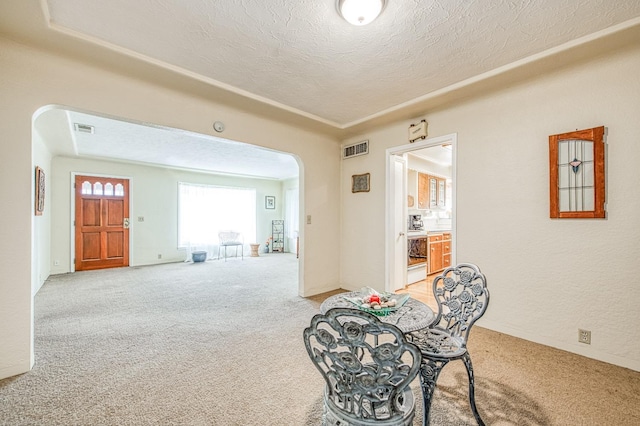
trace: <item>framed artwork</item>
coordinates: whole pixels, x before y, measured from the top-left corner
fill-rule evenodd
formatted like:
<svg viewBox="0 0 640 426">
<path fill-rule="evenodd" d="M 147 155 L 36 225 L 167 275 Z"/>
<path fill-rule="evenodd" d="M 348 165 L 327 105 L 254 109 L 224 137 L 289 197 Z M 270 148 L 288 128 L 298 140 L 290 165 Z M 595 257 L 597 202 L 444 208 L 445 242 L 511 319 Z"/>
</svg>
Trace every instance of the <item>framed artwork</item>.
<svg viewBox="0 0 640 426">
<path fill-rule="evenodd" d="M 41 168 L 36 166 L 35 173 L 35 215 L 39 216 L 43 214 L 45 202 L 45 173 Z"/>
<path fill-rule="evenodd" d="M 605 167 L 604 126 L 549 136 L 550 202 L 550 218 L 605 218 Z"/>
<path fill-rule="evenodd" d="M 268 209 L 275 209 L 275 196 L 266 196 L 265 199 L 265 208 Z"/>
<path fill-rule="evenodd" d="M 366 173 L 364 174 L 356 175 L 352 175 L 352 193 L 363 192 L 370 192 L 370 173 Z"/>
</svg>

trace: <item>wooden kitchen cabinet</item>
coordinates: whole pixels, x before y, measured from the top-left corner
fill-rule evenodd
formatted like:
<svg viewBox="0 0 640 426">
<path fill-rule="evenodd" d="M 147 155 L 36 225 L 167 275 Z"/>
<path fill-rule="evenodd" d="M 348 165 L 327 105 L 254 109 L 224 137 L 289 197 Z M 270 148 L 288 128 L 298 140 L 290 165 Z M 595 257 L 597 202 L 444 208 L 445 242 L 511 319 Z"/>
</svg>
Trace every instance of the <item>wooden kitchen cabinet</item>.
<svg viewBox="0 0 640 426">
<path fill-rule="evenodd" d="M 442 243 L 442 268 L 445 269 L 451 266 L 451 233 L 444 233 Z"/>
<path fill-rule="evenodd" d="M 418 209 L 428 209 L 429 207 L 430 194 L 429 193 L 429 175 L 422 173 L 418 173 L 417 180 L 418 178 Z"/>
<path fill-rule="evenodd" d="M 428 235 L 428 241 L 429 255 L 428 264 L 429 262 L 428 274 L 432 274 L 440 271 L 443 269 L 442 264 L 442 242 L 443 234 L 436 234 L 434 235 Z"/>
<path fill-rule="evenodd" d="M 447 183 L 447 179 L 409 169 L 407 176 L 408 178 L 407 192 L 410 200 L 418 200 L 415 204 L 415 208 L 422 210 L 429 210 L 439 208 L 444 208 L 446 205 Z M 409 204 L 410 208 L 414 206 Z"/>
<path fill-rule="evenodd" d="M 428 236 L 428 251 L 429 255 L 428 264 L 427 275 L 437 273 L 451 266 L 451 233 L 448 232 L 440 234 L 433 234 Z"/>
</svg>

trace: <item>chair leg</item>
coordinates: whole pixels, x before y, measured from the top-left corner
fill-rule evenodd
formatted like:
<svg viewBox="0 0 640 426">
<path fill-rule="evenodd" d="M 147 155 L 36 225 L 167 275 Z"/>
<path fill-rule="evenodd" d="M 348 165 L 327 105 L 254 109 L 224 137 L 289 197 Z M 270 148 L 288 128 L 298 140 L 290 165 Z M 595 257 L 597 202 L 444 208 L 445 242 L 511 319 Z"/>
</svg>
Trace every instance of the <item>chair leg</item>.
<svg viewBox="0 0 640 426">
<path fill-rule="evenodd" d="M 423 398 L 423 426 L 429 426 L 429 421 L 431 400 L 435 389 L 438 377 L 442 369 L 449 361 L 447 360 L 434 360 L 423 358 L 420 369 L 420 380 Z"/>
<path fill-rule="evenodd" d="M 472 364 L 470 356 L 468 352 L 466 352 L 462 359 L 466 367 L 469 379 L 469 398 L 471 409 L 476 420 L 479 426 L 485 426 L 477 410 L 475 399 L 475 395 L 474 386 L 475 382 Z"/>
</svg>

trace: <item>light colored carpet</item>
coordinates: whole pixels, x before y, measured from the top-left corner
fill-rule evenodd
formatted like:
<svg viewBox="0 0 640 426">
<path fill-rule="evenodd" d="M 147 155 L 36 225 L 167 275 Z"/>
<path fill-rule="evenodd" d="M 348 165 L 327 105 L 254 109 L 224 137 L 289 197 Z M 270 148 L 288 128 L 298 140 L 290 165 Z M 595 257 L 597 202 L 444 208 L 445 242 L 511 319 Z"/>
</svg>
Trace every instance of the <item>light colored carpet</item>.
<svg viewBox="0 0 640 426">
<path fill-rule="evenodd" d="M 35 342 L 36 363 L 32 372 L 0 381 L 0 425 L 319 425 L 324 381 L 309 360 L 302 341 L 302 332 L 326 295 L 306 299 L 297 296 L 297 258 L 288 254 L 272 254 L 251 258 L 190 264 L 182 263 L 75 273 L 51 277 L 36 297 Z M 487 425 L 640 425 L 640 374 L 476 327 L 469 342 L 477 378 L 477 404 Z M 441 376 L 433 403 L 432 425 L 474 425 L 467 400 L 467 380 L 462 362 L 448 364 Z M 419 405 L 415 425 L 421 425 Z M 413 387 L 419 397 L 417 380 Z"/>
</svg>

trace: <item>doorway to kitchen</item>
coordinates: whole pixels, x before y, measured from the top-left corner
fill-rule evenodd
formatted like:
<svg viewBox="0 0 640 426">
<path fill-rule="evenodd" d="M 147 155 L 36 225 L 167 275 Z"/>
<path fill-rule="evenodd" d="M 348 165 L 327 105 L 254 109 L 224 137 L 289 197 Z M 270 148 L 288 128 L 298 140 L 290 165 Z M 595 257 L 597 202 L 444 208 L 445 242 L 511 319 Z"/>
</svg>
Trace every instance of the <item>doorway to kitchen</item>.
<svg viewBox="0 0 640 426">
<path fill-rule="evenodd" d="M 427 279 L 428 275 L 441 271 L 446 265 L 455 264 L 456 232 L 455 195 L 456 191 L 455 178 L 457 133 L 412 143 L 387 149 L 385 259 L 386 268 L 385 287 L 386 291 L 393 292 L 404 288 L 409 284 Z"/>
</svg>

